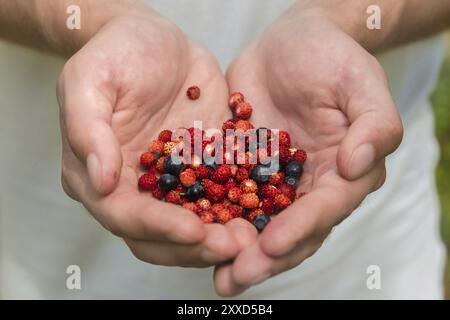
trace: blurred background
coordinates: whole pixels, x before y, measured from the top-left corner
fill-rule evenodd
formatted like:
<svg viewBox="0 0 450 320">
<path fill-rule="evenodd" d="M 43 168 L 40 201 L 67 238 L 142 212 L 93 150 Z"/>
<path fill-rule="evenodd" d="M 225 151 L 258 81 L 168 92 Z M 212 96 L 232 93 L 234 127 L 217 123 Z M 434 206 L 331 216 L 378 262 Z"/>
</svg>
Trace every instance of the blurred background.
<svg viewBox="0 0 450 320">
<path fill-rule="evenodd" d="M 442 218 L 441 228 L 442 236 L 447 248 L 447 253 L 450 257 L 450 33 L 447 34 L 447 41 L 448 48 L 445 62 L 442 68 L 438 83 L 432 96 L 432 102 L 436 117 L 436 133 L 441 149 L 441 156 L 436 174 L 438 190 L 441 204 Z M 450 299 L 450 259 L 447 259 L 445 278 L 446 299 Z"/>
</svg>

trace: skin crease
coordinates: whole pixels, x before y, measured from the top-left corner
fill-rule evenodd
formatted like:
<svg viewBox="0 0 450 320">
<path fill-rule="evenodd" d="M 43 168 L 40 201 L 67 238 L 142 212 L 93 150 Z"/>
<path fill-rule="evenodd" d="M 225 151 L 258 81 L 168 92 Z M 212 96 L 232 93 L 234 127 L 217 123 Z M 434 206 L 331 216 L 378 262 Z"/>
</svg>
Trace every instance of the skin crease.
<svg viewBox="0 0 450 320">
<path fill-rule="evenodd" d="M 308 158 L 300 184 L 299 190 L 308 193 L 274 218 L 254 244 L 240 252 L 234 262 L 215 267 L 215 289 L 221 296 L 233 296 L 270 277 L 295 267 L 317 250 L 332 228 L 346 218 L 368 194 L 381 186 L 385 178 L 384 157 L 399 146 L 402 136 L 402 125 L 389 91 L 384 73 L 377 61 L 351 38 L 330 21 L 314 15 L 292 16 L 288 13 L 267 30 L 263 36 L 234 60 L 227 73 L 227 78 L 231 91 L 237 90 L 245 92 L 246 99 L 255 106 L 251 121 L 255 124 L 284 129 L 290 132 L 293 143 L 307 150 Z M 357 157 L 353 151 L 360 145 L 366 143 L 373 145 L 376 152 L 376 159 L 358 172 L 352 172 L 353 162 Z"/>
<path fill-rule="evenodd" d="M 196 215 L 180 207 L 165 203 L 137 190 L 137 179 L 142 172 L 139 167 L 139 156 L 162 129 L 194 126 L 192 121 L 202 119 L 204 128 L 213 127 L 230 116 L 227 106 L 228 88 L 224 77 L 215 59 L 203 49 L 189 41 L 179 29 L 162 18 L 125 17 L 116 18 L 107 23 L 87 44 L 66 63 L 58 84 L 58 98 L 61 108 L 61 125 L 63 140 L 62 180 L 65 191 L 73 198 L 81 202 L 103 226 L 124 240 L 137 258 L 154 264 L 204 267 L 219 263 L 234 257 L 244 244 L 256 239 L 256 232 L 242 220 L 233 222 L 230 226 L 214 225 L 204 225 Z M 202 88 L 202 94 L 199 100 L 193 102 L 186 97 L 186 88 L 195 84 Z M 211 106 L 224 105 L 211 113 Z M 245 240 L 236 239 L 236 232 Z"/>
</svg>

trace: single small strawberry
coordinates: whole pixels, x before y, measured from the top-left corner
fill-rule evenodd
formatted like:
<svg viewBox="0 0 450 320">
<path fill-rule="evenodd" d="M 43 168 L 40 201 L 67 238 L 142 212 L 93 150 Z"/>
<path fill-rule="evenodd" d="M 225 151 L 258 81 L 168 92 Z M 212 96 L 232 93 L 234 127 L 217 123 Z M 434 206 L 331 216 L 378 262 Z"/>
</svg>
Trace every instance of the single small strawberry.
<svg viewBox="0 0 450 320">
<path fill-rule="evenodd" d="M 180 192 L 173 190 L 171 191 L 169 191 L 166 196 L 166 201 L 170 203 L 181 205 L 184 202 L 181 196 Z"/>
<path fill-rule="evenodd" d="M 294 153 L 292 157 L 294 161 L 298 162 L 300 164 L 304 164 L 307 159 L 307 154 L 305 150 L 301 149 L 299 149 Z"/>
<path fill-rule="evenodd" d="M 274 199 L 274 203 L 276 207 L 280 209 L 284 209 L 288 207 L 292 202 L 289 198 L 289 197 L 284 194 L 280 193 Z"/>
<path fill-rule="evenodd" d="M 242 218 L 243 212 L 243 208 L 241 206 L 232 204 L 227 207 L 228 209 L 231 213 L 234 219 L 235 218 Z"/>
<path fill-rule="evenodd" d="M 204 188 L 208 188 L 210 186 L 214 184 L 214 182 L 212 180 L 208 179 L 203 179 L 202 178 L 201 183 Z"/>
<path fill-rule="evenodd" d="M 226 132 L 226 130 L 234 130 L 235 128 L 235 121 L 232 120 L 234 119 L 230 119 L 226 121 L 225 121 L 222 126 L 222 129 L 225 134 Z"/>
<path fill-rule="evenodd" d="M 258 194 L 261 198 L 266 199 L 274 199 L 277 194 L 281 192 L 274 186 L 270 184 L 265 184 L 261 186 L 260 186 Z"/>
<path fill-rule="evenodd" d="M 196 100 L 200 98 L 200 96 L 201 92 L 199 87 L 197 86 L 192 86 L 188 88 L 186 93 L 189 99 L 192 100 Z"/>
<path fill-rule="evenodd" d="M 207 211 L 202 211 L 199 215 L 200 219 L 204 222 L 202 223 L 214 223 L 215 221 L 215 214 L 213 212 L 209 211 L 205 210 Z"/>
<path fill-rule="evenodd" d="M 196 175 L 194 170 L 189 168 L 180 173 L 179 177 L 180 181 L 181 184 L 186 187 L 190 187 L 195 184 L 196 180 Z"/>
<path fill-rule="evenodd" d="M 228 193 L 232 188 L 237 187 L 237 185 L 235 181 L 233 180 L 235 179 L 230 178 L 224 185 L 225 188 L 227 192 Z"/>
<path fill-rule="evenodd" d="M 164 143 L 163 152 L 163 153 L 165 156 L 169 156 L 173 153 L 175 148 L 178 144 L 177 142 L 169 141 Z"/>
<path fill-rule="evenodd" d="M 254 209 L 249 212 L 247 216 L 247 220 L 251 222 L 252 222 L 255 217 L 259 215 L 263 215 L 264 213 L 265 212 L 261 209 L 257 208 L 258 209 Z"/>
<path fill-rule="evenodd" d="M 164 199 L 165 193 L 158 185 L 152 192 L 152 196 L 157 199 L 160 200 Z"/>
<path fill-rule="evenodd" d="M 234 110 L 237 106 L 240 103 L 245 101 L 244 95 L 242 93 L 238 92 L 235 92 L 231 94 L 229 100 L 229 106 L 231 110 Z"/>
<path fill-rule="evenodd" d="M 165 143 L 171 141 L 172 137 L 172 131 L 170 130 L 164 130 L 159 133 L 158 140 L 159 140 Z"/>
<path fill-rule="evenodd" d="M 182 207 L 191 211 L 197 214 L 200 213 L 201 210 L 199 206 L 194 202 L 187 202 L 183 204 Z"/>
<path fill-rule="evenodd" d="M 154 140 L 150 143 L 149 147 L 149 151 L 152 152 L 154 152 L 158 154 L 163 154 L 164 150 L 164 142 L 160 140 Z"/>
<path fill-rule="evenodd" d="M 239 103 L 238 103 L 234 111 L 235 116 L 239 119 L 246 120 L 250 118 L 253 110 L 252 106 L 249 103 L 245 102 L 241 102 Z"/>
<path fill-rule="evenodd" d="M 164 156 L 163 156 L 159 158 L 156 163 L 156 170 L 161 173 L 164 173 L 164 165 L 166 157 Z"/>
<path fill-rule="evenodd" d="M 214 203 L 220 202 L 225 198 L 226 194 L 226 192 L 225 187 L 219 184 L 213 183 L 205 188 L 205 195 L 207 199 Z"/>
<path fill-rule="evenodd" d="M 249 130 L 254 129 L 254 127 L 249 121 L 240 119 L 242 120 L 238 120 L 235 124 L 235 131 L 238 131 L 245 132 Z"/>
<path fill-rule="evenodd" d="M 211 203 L 208 199 L 204 198 L 201 198 L 197 200 L 197 204 L 201 210 L 210 210 L 211 208 Z"/>
<path fill-rule="evenodd" d="M 228 222 L 233 219 L 233 215 L 228 208 L 224 208 L 220 210 L 218 210 L 216 218 L 218 223 L 224 224 Z"/>
<path fill-rule="evenodd" d="M 236 170 L 235 180 L 240 183 L 240 182 L 244 181 L 244 180 L 249 178 L 249 174 L 248 170 L 242 167 L 239 167 L 237 171 Z"/>
<path fill-rule="evenodd" d="M 223 164 L 221 165 L 220 165 L 212 172 L 211 176 L 211 180 L 219 184 L 223 184 L 227 182 L 230 179 L 231 175 L 231 170 L 229 166 L 230 165 Z"/>
<path fill-rule="evenodd" d="M 138 181 L 138 185 L 141 190 L 151 191 L 155 189 L 158 185 L 158 179 L 154 174 L 150 174 L 146 173 L 141 176 Z"/>
<path fill-rule="evenodd" d="M 230 189 L 228 193 L 228 198 L 231 202 L 235 203 L 239 203 L 241 197 L 243 193 L 240 187 L 234 187 Z"/>
<path fill-rule="evenodd" d="M 150 166 L 152 166 L 159 157 L 159 154 L 154 153 L 150 152 L 146 152 L 142 154 L 140 158 L 140 163 L 142 167 L 146 169 L 150 168 Z"/>
<path fill-rule="evenodd" d="M 208 178 L 210 174 L 210 171 L 205 165 L 201 164 L 195 169 L 196 177 L 201 180 L 204 179 Z"/>
<path fill-rule="evenodd" d="M 265 213 L 270 215 L 274 213 L 275 211 L 275 207 L 274 200 L 270 198 L 265 198 L 267 199 L 264 199 L 260 202 L 259 207 Z"/>
<path fill-rule="evenodd" d="M 291 141 L 289 133 L 285 131 L 281 130 L 280 132 L 279 130 L 279 136 L 278 134 L 279 140 L 279 144 L 280 146 L 284 146 L 288 148 L 290 148 L 291 144 Z"/>
<path fill-rule="evenodd" d="M 148 173 L 151 174 L 156 175 L 157 173 L 157 171 L 156 166 L 152 166 L 148 169 Z"/>
<path fill-rule="evenodd" d="M 270 177 L 269 182 L 270 184 L 276 187 L 279 187 L 284 181 L 285 176 L 284 172 L 276 172 L 278 173 L 273 173 Z"/>
<path fill-rule="evenodd" d="M 245 179 L 247 180 L 242 181 L 240 185 L 240 187 L 243 193 L 256 193 L 258 190 L 258 186 L 257 184 L 254 180 L 250 179 Z"/>
<path fill-rule="evenodd" d="M 292 201 L 294 201 L 295 200 L 296 192 L 294 187 L 286 183 L 283 183 L 279 188 L 280 192 L 285 195 Z"/>
<path fill-rule="evenodd" d="M 225 208 L 226 207 L 222 204 L 220 203 L 216 203 L 211 206 L 211 211 L 215 213 L 216 215 L 217 213 L 217 212 Z"/>
<path fill-rule="evenodd" d="M 259 199 L 257 195 L 254 193 L 246 193 L 241 196 L 239 203 L 242 207 L 248 209 L 255 208 L 257 207 L 259 203 Z"/>
<path fill-rule="evenodd" d="M 292 157 L 289 151 L 288 147 L 281 145 L 279 147 L 279 160 L 280 164 L 285 165 L 291 161 Z"/>
</svg>

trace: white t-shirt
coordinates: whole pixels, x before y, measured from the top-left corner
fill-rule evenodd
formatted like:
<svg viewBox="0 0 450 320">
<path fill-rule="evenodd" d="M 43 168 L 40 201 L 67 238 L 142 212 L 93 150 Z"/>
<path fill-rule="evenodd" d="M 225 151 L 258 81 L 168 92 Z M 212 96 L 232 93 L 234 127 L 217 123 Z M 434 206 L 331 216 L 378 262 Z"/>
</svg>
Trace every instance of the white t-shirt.
<svg viewBox="0 0 450 320">
<path fill-rule="evenodd" d="M 212 282 L 212 269 L 193 269 L 158 267 L 143 263 L 134 258 L 121 240 L 108 233 L 86 213 L 81 206 L 68 198 L 60 186 L 60 144 L 57 107 L 54 91 L 55 80 L 63 64 L 61 60 L 7 43 L 0 43 L 0 294 L 4 298 L 215 298 Z M 443 266 L 445 255 L 439 236 L 439 210 L 434 181 L 434 173 L 438 152 L 433 130 L 433 119 L 428 98 L 433 87 L 443 58 L 444 47 L 442 39 L 435 37 L 388 53 L 379 57 L 388 74 L 391 88 L 405 125 L 405 137 L 399 150 L 387 160 L 388 175 L 385 187 L 369 197 L 353 215 L 338 226 L 315 255 L 296 268 L 247 291 L 241 298 L 441 298 Z M 292 1 L 231 0 L 227 1 L 193 0 L 175 1 L 160 0 L 151 2 L 154 8 L 179 25 L 189 36 L 209 49 L 220 61 L 223 67 L 265 27 L 271 23 Z M 66 285 L 68 265 L 80 265 L 82 278 L 82 290 L 67 290 Z M 368 277 L 367 270 L 373 264 L 381 269 L 381 290 L 369 290 L 366 283 Z"/>
</svg>

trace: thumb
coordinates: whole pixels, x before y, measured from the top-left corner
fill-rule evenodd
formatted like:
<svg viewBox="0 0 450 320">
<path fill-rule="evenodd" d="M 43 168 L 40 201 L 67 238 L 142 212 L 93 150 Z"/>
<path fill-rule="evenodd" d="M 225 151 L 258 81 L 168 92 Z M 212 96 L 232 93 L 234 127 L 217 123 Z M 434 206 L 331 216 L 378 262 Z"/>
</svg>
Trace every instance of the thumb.
<svg viewBox="0 0 450 320">
<path fill-rule="evenodd" d="M 66 137 L 72 150 L 75 155 L 86 167 L 90 181 L 97 192 L 104 195 L 113 191 L 117 185 L 119 179 L 122 162 L 122 158 L 118 141 L 111 127 L 111 123 L 113 106 L 111 102 L 91 84 L 83 83 L 83 81 L 64 81 L 62 76 L 58 85 L 58 101 L 60 105 L 61 115 L 61 129 Z"/>
<path fill-rule="evenodd" d="M 403 128 L 401 120 L 389 91 L 384 82 L 375 86 L 373 82 L 368 81 L 370 90 L 361 89 L 352 95 L 346 106 L 343 110 L 350 122 L 349 128 L 339 148 L 337 158 L 337 163 L 340 174 L 346 179 L 353 180 L 360 178 L 372 169 L 378 161 L 393 152 L 400 145 L 403 134 Z"/>
</svg>

